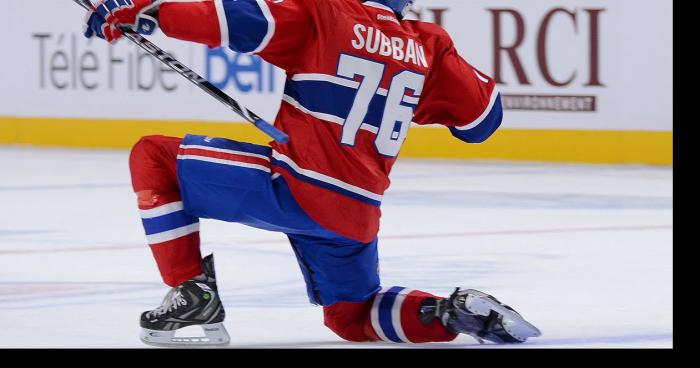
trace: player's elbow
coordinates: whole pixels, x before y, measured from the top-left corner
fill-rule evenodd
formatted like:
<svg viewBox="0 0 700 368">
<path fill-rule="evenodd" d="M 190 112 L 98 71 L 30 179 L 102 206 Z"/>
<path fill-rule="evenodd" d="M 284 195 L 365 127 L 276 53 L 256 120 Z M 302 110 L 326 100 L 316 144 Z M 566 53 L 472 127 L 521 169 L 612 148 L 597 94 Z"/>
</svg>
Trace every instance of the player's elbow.
<svg viewBox="0 0 700 368">
<path fill-rule="evenodd" d="M 483 143 L 495 133 L 502 124 L 503 116 L 503 109 L 500 94 L 494 102 L 490 110 L 482 120 L 474 123 L 464 128 L 454 127 L 450 127 L 450 130 L 453 136 L 467 143 Z"/>
<path fill-rule="evenodd" d="M 229 48 L 239 53 L 249 54 L 258 51 L 266 45 L 272 32 L 274 32 L 274 23 L 269 22 L 264 12 L 257 1 L 253 0 L 238 1 L 235 5 L 235 11 L 226 11 L 226 18 L 228 23 L 222 32 L 226 33 Z"/>
</svg>

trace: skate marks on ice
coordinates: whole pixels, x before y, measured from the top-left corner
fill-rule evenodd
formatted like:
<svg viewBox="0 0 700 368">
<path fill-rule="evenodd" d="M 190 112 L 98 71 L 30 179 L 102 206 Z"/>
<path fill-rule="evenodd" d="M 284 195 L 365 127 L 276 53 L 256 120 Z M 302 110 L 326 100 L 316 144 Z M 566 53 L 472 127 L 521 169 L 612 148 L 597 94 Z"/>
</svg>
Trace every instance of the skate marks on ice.
<svg viewBox="0 0 700 368">
<path fill-rule="evenodd" d="M 535 208 L 552 209 L 671 209 L 673 205 L 673 198 L 663 197 L 602 195 L 591 194 L 587 195 L 554 193 L 517 193 L 466 191 L 441 192 L 437 193 L 422 191 L 396 191 L 387 193 L 385 200 L 387 204 L 399 206 L 425 205 L 429 197 L 431 206 L 443 208 L 492 208 L 531 209 Z"/>
<path fill-rule="evenodd" d="M 117 282 L 93 282 L 85 281 L 63 282 L 38 281 L 28 282 L 13 282 L 0 282 L 0 310 L 8 311 L 14 310 L 49 309 L 60 307 L 76 307 L 81 306 L 120 303 L 130 304 L 148 295 L 159 292 L 163 288 L 162 284 L 153 282 L 149 283 Z"/>
<path fill-rule="evenodd" d="M 67 247 L 44 247 L 32 248 L 31 245 L 46 242 L 46 238 L 16 238 L 16 236 L 31 235 L 41 235 L 58 234 L 62 231 L 52 230 L 25 230 L 21 231 L 9 230 L 0 230 L 0 237 L 13 237 L 10 242 L 15 243 L 16 248 L 0 249 L 0 255 L 72 252 L 108 252 L 122 250 L 140 250 L 144 248 L 143 244 L 135 243 L 128 244 L 105 242 L 86 242 L 80 239 L 72 240 L 54 240 L 52 245 L 57 245 L 64 242 Z M 435 239 L 479 237 L 524 235 L 531 235 L 602 232 L 618 232 L 672 230 L 674 225 L 662 225 L 612 226 L 569 228 L 531 229 L 526 230 L 514 229 L 507 229 L 491 231 L 480 231 L 427 233 L 415 234 L 382 234 L 379 239 L 383 242 L 394 240 Z M 282 246 L 290 245 L 287 239 L 253 239 L 237 237 L 227 237 L 214 242 L 208 242 L 208 246 L 223 250 L 230 250 L 233 246 L 237 252 L 244 252 L 263 253 L 273 255 L 288 254 L 279 250 L 265 250 L 241 247 L 246 245 L 276 244 Z M 30 244 L 30 246 L 21 246 L 22 243 Z M 78 245 L 85 242 L 85 246 Z"/>
<path fill-rule="evenodd" d="M 570 348 L 640 348 L 669 346 L 673 337 L 671 333 L 654 334 L 627 335 L 615 336 L 599 336 L 582 338 L 578 337 L 551 339 L 544 338 L 532 339 L 522 344 L 516 344 L 498 345 L 489 343 L 483 344 L 468 336 L 460 336 L 456 341 L 445 343 L 419 344 L 397 344 L 381 342 L 359 343 L 336 341 L 304 341 L 285 343 L 234 343 L 228 348 L 237 349 L 279 349 L 298 348 L 361 349 L 533 349 L 540 348 L 547 349 Z"/>
<path fill-rule="evenodd" d="M 461 336 L 453 343 L 424 345 L 360 344 L 343 342 L 323 326 L 322 309 L 308 305 L 305 287 L 295 258 L 285 237 L 240 226 L 209 221 L 202 221 L 203 253 L 216 252 L 220 291 L 227 313 L 226 325 L 232 337 L 231 348 L 506 348 L 672 347 L 672 169 L 645 167 L 421 161 L 402 160 L 392 176 L 393 187 L 386 197 L 379 249 L 384 285 L 395 284 L 446 295 L 458 286 L 487 291 L 520 312 L 543 332 L 543 336 L 515 346 L 480 345 L 470 336 Z M 140 313 L 157 305 L 165 292 L 143 234 L 128 180 L 128 151 L 48 150 L 0 148 L 0 226 L 0 329 L 0 347 L 146 347 L 138 339 Z M 644 302 L 645 289 L 661 293 L 653 306 Z M 94 337 L 95 325 L 104 334 Z"/>
<path fill-rule="evenodd" d="M 112 282 L 40 282 L 0 282 L 0 310 L 7 311 L 14 310 L 49 309 L 60 307 L 74 307 L 94 305 L 113 305 L 117 304 L 137 306 L 146 309 L 153 306 L 154 295 L 158 295 L 167 290 L 166 286 L 158 282 L 126 282 L 122 283 Z M 261 307 L 264 298 L 260 294 L 261 289 L 267 290 L 276 295 L 275 300 L 267 301 L 262 308 L 292 308 L 309 307 L 308 303 L 293 286 L 299 286 L 297 279 L 286 282 L 278 282 L 240 287 L 221 288 L 221 298 L 226 300 L 225 306 L 233 308 L 246 307 Z"/>
<path fill-rule="evenodd" d="M 13 186 L 0 186 L 0 192 L 21 192 L 44 191 L 57 191 L 74 190 L 97 189 L 129 188 L 129 183 L 105 183 L 103 184 L 78 184 L 56 185 L 35 185 Z"/>
</svg>

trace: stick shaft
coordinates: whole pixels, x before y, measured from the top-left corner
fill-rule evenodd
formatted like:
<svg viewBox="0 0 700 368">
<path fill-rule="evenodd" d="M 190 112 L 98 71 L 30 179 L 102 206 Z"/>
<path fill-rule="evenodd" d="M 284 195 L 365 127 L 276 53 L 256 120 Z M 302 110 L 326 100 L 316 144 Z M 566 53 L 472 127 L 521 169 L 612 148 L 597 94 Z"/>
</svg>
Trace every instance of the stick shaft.
<svg viewBox="0 0 700 368">
<path fill-rule="evenodd" d="M 248 109 L 243 106 L 237 101 L 222 91 L 207 80 L 180 62 L 171 55 L 160 48 L 139 34 L 127 29 L 121 29 L 124 37 L 128 39 L 188 80 L 211 96 L 228 107 L 276 141 L 281 144 L 287 143 L 290 139 L 286 134 L 273 126 Z M 73 0 L 78 4 L 87 10 L 92 10 L 92 4 L 87 0 Z"/>
</svg>

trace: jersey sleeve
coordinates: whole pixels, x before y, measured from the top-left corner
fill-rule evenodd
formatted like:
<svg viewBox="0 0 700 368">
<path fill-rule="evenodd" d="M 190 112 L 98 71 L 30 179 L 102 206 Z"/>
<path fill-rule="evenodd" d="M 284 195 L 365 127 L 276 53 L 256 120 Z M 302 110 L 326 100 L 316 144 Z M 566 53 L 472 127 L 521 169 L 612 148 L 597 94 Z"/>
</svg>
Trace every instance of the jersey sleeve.
<svg viewBox="0 0 700 368">
<path fill-rule="evenodd" d="M 433 65 L 426 81 L 423 94 L 414 119 L 416 123 L 421 125 L 436 124 L 447 126 L 456 138 L 469 143 L 480 143 L 486 140 L 500 127 L 503 117 L 503 112 L 500 94 L 494 80 L 472 66 L 460 56 L 446 33 L 443 38 L 447 38 L 443 51 L 437 54 Z"/>
<path fill-rule="evenodd" d="M 298 50 L 303 47 L 313 31 L 313 18 L 309 5 L 313 3 L 306 0 L 215 0 L 222 2 L 218 11 L 226 19 L 219 22 L 228 24 L 221 32 L 227 35 L 222 42 L 237 52 L 258 54 L 267 61 L 284 69 L 290 68 L 299 57 Z"/>
<path fill-rule="evenodd" d="M 284 69 L 292 68 L 295 60 L 299 60 L 299 53 L 314 31 L 314 24 L 311 8 L 316 4 L 316 0 L 183 0 L 173 0 L 162 3 L 160 10 L 161 27 L 166 35 L 176 38 L 205 44 L 211 47 L 227 47 L 241 53 L 260 55 L 267 61 Z"/>
</svg>

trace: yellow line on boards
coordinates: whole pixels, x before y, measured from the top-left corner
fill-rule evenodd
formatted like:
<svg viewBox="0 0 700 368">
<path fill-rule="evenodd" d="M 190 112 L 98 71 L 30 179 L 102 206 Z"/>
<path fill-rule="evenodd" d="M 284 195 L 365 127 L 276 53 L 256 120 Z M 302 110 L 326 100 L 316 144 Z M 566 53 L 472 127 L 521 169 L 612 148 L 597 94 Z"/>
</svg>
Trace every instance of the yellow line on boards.
<svg viewBox="0 0 700 368">
<path fill-rule="evenodd" d="M 453 138 L 447 129 L 412 127 L 400 157 L 423 158 L 480 159 L 556 162 L 673 165 L 673 132 L 641 131 L 544 130 L 534 129 L 501 129 L 484 144 L 468 144 Z M 183 136 L 188 133 L 221 137 L 258 144 L 265 144 L 271 140 L 250 124 L 191 121 L 116 120 L 100 119 L 0 117 L 0 144 L 26 145 L 56 147 L 107 148 L 130 148 L 141 136 L 157 134 L 171 136 Z"/>
<path fill-rule="evenodd" d="M 608 131 L 572 130 L 501 129 L 485 142 L 481 144 L 466 144 L 453 138 L 445 129 L 414 129 L 409 132 L 409 136 L 401 157 L 439 157 L 461 159 L 494 159 L 528 161 L 586 163 L 634 164 L 673 165 L 673 132 L 639 131 Z"/>
<path fill-rule="evenodd" d="M 187 134 L 197 134 L 221 137 L 261 144 L 267 143 L 270 139 L 250 124 L 238 124 L 192 121 L 117 120 L 97 119 L 51 118 L 8 118 L 0 117 L 0 144 L 23 144 L 39 146 L 101 148 L 130 148 L 144 135 L 161 135 L 181 137 Z"/>
</svg>

